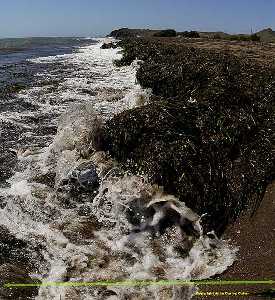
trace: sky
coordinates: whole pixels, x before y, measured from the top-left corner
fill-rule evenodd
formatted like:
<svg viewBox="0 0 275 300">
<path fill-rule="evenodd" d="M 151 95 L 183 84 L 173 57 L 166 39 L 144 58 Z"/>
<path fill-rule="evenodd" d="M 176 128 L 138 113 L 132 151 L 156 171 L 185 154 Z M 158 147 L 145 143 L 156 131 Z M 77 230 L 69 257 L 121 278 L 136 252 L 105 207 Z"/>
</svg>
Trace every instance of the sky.
<svg viewBox="0 0 275 300">
<path fill-rule="evenodd" d="M 270 27 L 275 30 L 275 0 L 99 0 L 0 0 L 0 38 L 7 37 L 52 36 L 101 36 L 105 35 L 115 28 L 125 27 L 132 28 L 150 28 L 154 29 L 163 28 L 172 28 L 178 31 L 190 30 L 207 31 L 222 31 L 230 33 L 250 33 L 251 29 L 255 32 L 264 28 Z"/>
</svg>

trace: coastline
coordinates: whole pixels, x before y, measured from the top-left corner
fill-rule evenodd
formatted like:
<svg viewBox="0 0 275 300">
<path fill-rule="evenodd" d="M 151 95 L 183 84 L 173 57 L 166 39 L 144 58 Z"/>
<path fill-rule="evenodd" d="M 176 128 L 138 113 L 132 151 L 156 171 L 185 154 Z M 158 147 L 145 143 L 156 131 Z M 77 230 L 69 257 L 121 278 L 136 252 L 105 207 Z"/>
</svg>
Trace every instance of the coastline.
<svg viewBox="0 0 275 300">
<path fill-rule="evenodd" d="M 275 253 L 274 243 L 275 239 L 275 221 L 274 217 L 275 213 L 275 182 L 274 182 L 268 186 L 262 203 L 253 216 L 250 216 L 250 212 L 245 212 L 235 223 L 228 227 L 223 236 L 232 240 L 232 243 L 239 247 L 239 253 L 236 262 L 223 274 L 223 278 L 230 279 L 238 277 L 241 279 L 270 279 L 275 280 L 275 267 L 274 263 Z"/>
<path fill-rule="evenodd" d="M 265 190 L 264 197 L 260 196 L 256 212 L 252 215 L 253 205 L 241 210 L 241 212 L 236 219 L 232 219 L 226 227 L 223 233 L 222 237 L 231 240 L 232 245 L 239 247 L 238 257 L 234 264 L 230 267 L 221 275 L 216 279 L 255 279 L 259 280 L 275 278 L 275 271 L 274 267 L 275 251 L 273 245 L 275 238 L 275 223 L 274 219 L 275 209 L 275 184 L 267 180 L 264 189 Z M 138 82 L 143 86 L 148 81 L 146 88 L 151 87 L 154 89 L 158 84 L 154 82 L 155 78 L 153 68 L 150 72 L 150 58 L 158 62 L 158 56 L 155 57 L 149 52 L 158 49 L 167 49 L 167 59 L 169 50 L 172 57 L 175 52 L 173 52 L 176 47 L 195 49 L 199 49 L 203 55 L 209 51 L 213 53 L 223 53 L 234 59 L 234 57 L 242 63 L 246 61 L 254 67 L 259 69 L 260 65 L 264 69 L 274 71 L 274 56 L 270 55 L 268 59 L 266 55 L 274 48 L 274 44 L 219 41 L 211 42 L 202 39 L 196 40 L 192 39 L 154 38 L 148 39 L 126 39 L 122 40 L 121 44 L 124 49 L 124 56 L 118 65 L 128 65 L 135 57 L 146 62 L 142 63 L 143 68 L 137 75 Z M 118 145 L 117 138 L 118 133 L 114 133 L 111 137 L 114 146 L 110 148 L 113 155 L 123 161 L 125 159 L 117 151 Z M 127 122 L 127 117 L 125 113 L 118 121 L 114 121 L 117 127 L 122 126 Z M 152 103 L 155 103 L 165 95 L 164 90 L 160 90 L 159 94 L 152 97 Z M 249 287 L 250 292 L 257 292 L 266 290 L 268 288 L 261 286 Z M 146 79 L 142 72 L 147 71 L 154 77 L 149 79 L 150 74 Z M 138 112 L 130 112 L 129 115 L 140 117 Z M 142 165 L 142 157 L 135 161 Z M 162 65 L 165 69 L 165 62 L 161 61 Z M 259 153 L 258 159 L 264 159 Z M 171 94 L 171 99 L 176 96 Z M 175 85 L 175 89 L 181 89 Z M 250 91 L 252 95 L 256 91 Z M 170 65 L 173 71 L 174 66 Z M 241 289 L 247 289 L 245 286 Z M 199 51 L 197 55 L 201 55 Z M 112 128 L 112 124 L 108 129 Z"/>
<path fill-rule="evenodd" d="M 183 58 L 183 65 L 176 65 L 174 45 L 159 50 L 165 53 L 161 56 L 161 68 L 159 68 L 159 58 L 157 54 L 153 59 L 153 71 L 149 69 L 152 65 L 145 63 L 138 68 L 139 61 L 131 65 L 131 67 L 118 68 L 111 62 L 121 57 L 117 50 L 101 50 L 99 44 L 92 45 L 70 55 L 60 57 L 65 65 L 72 64 L 71 73 L 65 72 L 67 78 L 60 88 L 56 84 L 45 91 L 43 86 L 30 95 L 28 88 L 23 92 L 35 99 L 46 99 L 55 87 L 55 100 L 64 100 L 64 109 L 68 99 L 63 88 L 85 103 L 75 103 L 62 119 L 52 144 L 39 151 L 26 151 L 20 159 L 29 161 L 27 170 L 22 164 L 22 172 L 11 178 L 12 187 L 2 191 L 6 202 L 1 213 L 9 218 L 4 225 L 2 237 L 5 246 L 8 250 L 11 244 L 5 245 L 5 236 L 10 235 L 10 243 L 20 227 L 20 240 L 32 241 L 34 246 L 40 245 L 38 234 L 45 238 L 41 247 L 51 254 L 44 263 L 49 265 L 44 278 L 39 278 L 44 281 L 56 280 L 62 281 L 83 280 L 88 273 L 91 280 L 143 276 L 161 278 L 167 274 L 167 277 L 210 278 L 221 273 L 231 264 L 236 256 L 228 243 L 218 239 L 212 234 L 207 235 L 206 231 L 211 225 L 208 217 L 208 227 L 205 227 L 204 236 L 198 223 L 199 216 L 174 198 L 178 191 L 182 200 L 188 196 L 193 201 L 200 200 L 196 203 L 198 210 L 208 208 L 210 213 L 215 202 L 207 202 L 211 193 L 216 196 L 212 200 L 219 200 L 216 190 L 210 184 L 224 184 L 220 179 L 223 174 L 216 166 L 230 157 L 236 165 L 236 157 L 239 157 L 238 147 L 232 147 L 225 132 L 233 135 L 228 137 L 239 138 L 238 130 L 248 130 L 242 127 L 252 124 L 249 122 L 239 123 L 238 110 L 234 112 L 236 126 L 232 132 L 223 127 L 219 135 L 211 133 L 215 143 L 209 149 L 207 125 L 217 114 L 206 106 L 213 89 L 207 89 L 203 95 L 204 106 L 190 98 L 185 99 L 182 92 L 186 84 L 194 83 L 194 77 L 187 78 L 183 85 L 181 79 L 173 80 L 177 67 L 185 67 Z M 212 62 L 212 53 L 184 50 L 192 62 L 189 69 L 192 76 L 197 62 L 199 65 L 205 58 Z M 30 265 L 28 271 L 32 275 L 32 253 L 39 255 L 40 252 L 28 248 L 28 243 L 17 251 L 19 259 L 23 249 L 27 254 L 24 264 Z M 237 185 L 235 198 L 239 192 L 249 195 L 244 185 L 238 181 L 240 172 L 248 172 L 242 168 L 235 170 L 238 176 L 224 175 Z M 69 299 L 80 299 L 80 290 L 53 290 L 57 298 L 57 295 Z M 128 240 L 128 233 L 136 235 L 138 239 L 137 249 L 127 242 L 124 247 L 115 248 L 123 235 Z M 223 212 L 223 201 L 218 201 L 218 209 L 213 210 L 217 217 L 216 225 L 225 218 L 225 225 L 230 219 L 226 219 Z M 144 233 L 139 215 L 147 217 L 148 229 L 158 233 L 152 241 L 146 227 Z M 43 57 L 31 60 L 38 65 L 42 62 L 54 63 L 60 56 Z M 256 169 L 268 173 L 267 164 L 261 163 L 259 152 L 256 152 Z M 135 171 L 140 171 L 139 167 L 147 169 L 149 175 L 162 175 L 158 177 L 145 178 L 135 175 Z M 149 90 L 145 90 L 136 81 L 135 70 L 138 69 L 137 80 L 146 84 L 153 84 L 154 96 Z M 46 299 L 52 291 L 46 287 L 40 289 L 38 299 Z M 101 74 L 101 89 L 98 90 L 98 76 L 88 83 L 86 79 L 90 74 Z M 119 160 L 116 162 L 106 153 L 100 151 L 101 141 L 104 147 L 112 146 L 109 153 Z M 19 218 L 15 228 L 14 223 L 8 220 L 18 219 L 13 214 L 17 205 L 22 218 Z M 90 104 L 91 96 L 87 91 L 93 91 L 96 87 L 98 92 L 95 103 Z M 165 191 L 152 185 L 155 179 L 166 184 Z M 188 291 L 179 290 L 176 299 L 186 299 Z M 74 177 L 82 171 L 92 177 L 92 181 L 85 182 L 85 176 Z M 142 295 L 147 293 L 148 299 L 153 299 L 150 290 L 143 289 L 136 292 Z M 15 258 L 7 251 L 4 263 L 13 262 Z M 168 299 L 171 291 L 160 290 L 161 297 Z M 144 60 L 152 48 L 143 48 L 142 54 Z M 106 125 L 96 117 L 105 112 Z M 211 175 L 208 179 L 209 169 L 204 167 L 211 159 Z M 153 210 L 143 211 L 143 205 L 153 205 Z M 128 266 L 126 270 L 133 273 L 122 273 L 120 266 Z M 213 69 L 221 65 L 215 56 Z M 206 186 L 211 192 L 200 188 L 206 178 Z M 150 218 L 157 219 L 158 223 L 151 226 Z M 51 210 L 48 212 L 44 205 L 52 204 Z M 128 56 L 126 62 L 136 58 L 135 55 Z M 178 97 L 169 95 L 172 92 L 180 93 Z M 129 255 L 134 248 L 135 260 Z M 131 233 L 134 224 L 139 230 Z M 199 119 L 204 126 L 196 127 Z M 42 219 L 45 227 L 37 226 Z M 265 150 L 266 144 L 255 150 Z M 199 60 L 192 60 L 194 52 Z M 48 75 L 56 75 L 49 68 Z M 106 88 L 110 88 L 110 95 L 106 95 Z M 224 76 L 222 68 L 217 75 Z M 157 212 L 164 218 L 155 218 Z M 121 251 L 128 251 L 127 255 L 121 255 Z M 231 108 L 231 104 L 225 103 L 227 109 Z M 37 265 L 37 270 L 41 270 L 42 264 Z M 270 159 L 269 152 L 263 158 Z M 125 173 L 128 167 L 133 173 Z M 22 203 L 28 211 L 21 209 Z M 80 70 L 85 70 L 85 74 L 77 72 Z M 258 180 L 262 174 L 255 174 Z M 174 226 L 182 231 L 174 231 Z M 128 293 L 125 289 L 118 293 Z M 111 295 L 116 295 L 116 291 L 111 291 Z M 264 138 L 270 137 L 264 132 Z M 111 88 L 115 86 L 118 88 L 114 91 Z M 197 94 L 199 101 L 202 94 Z M 131 163 L 137 161 L 136 167 Z"/>
<path fill-rule="evenodd" d="M 235 262 L 222 274 L 214 277 L 217 280 L 253 280 L 257 281 L 270 280 L 275 280 L 275 267 L 274 263 L 275 253 L 274 243 L 275 237 L 275 181 L 268 186 L 263 200 L 260 206 L 252 217 L 249 211 L 243 213 L 237 220 L 226 229 L 223 238 L 229 240 L 231 244 L 239 248 Z M 274 285 L 267 284 L 249 285 L 205 286 L 199 292 L 229 292 L 227 293 L 242 292 L 249 293 L 249 299 L 273 299 L 271 295 L 261 298 L 257 294 L 265 293 L 272 288 L 274 289 Z M 232 299 L 232 297 L 227 296 L 208 296 L 207 299 L 221 299 L 223 300 Z M 241 296 L 239 297 L 234 296 L 233 299 L 247 299 L 248 297 Z M 194 299 L 202 299 L 198 296 L 195 296 Z"/>
</svg>

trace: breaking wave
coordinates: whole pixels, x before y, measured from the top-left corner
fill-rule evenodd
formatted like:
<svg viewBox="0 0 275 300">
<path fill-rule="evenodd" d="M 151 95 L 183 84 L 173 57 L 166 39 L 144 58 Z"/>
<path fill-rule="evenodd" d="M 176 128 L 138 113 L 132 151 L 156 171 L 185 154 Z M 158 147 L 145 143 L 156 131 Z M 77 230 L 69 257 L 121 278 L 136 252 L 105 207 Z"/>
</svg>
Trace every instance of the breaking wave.
<svg viewBox="0 0 275 300">
<path fill-rule="evenodd" d="M 100 50 L 103 40 L 99 40 L 97 44 L 81 48 L 75 53 L 35 59 L 30 63 L 43 64 L 55 64 L 59 67 L 50 72 L 36 74 L 37 78 L 46 78 L 50 82 L 59 81 L 58 85 L 53 84 L 27 89 L 17 96 L 36 105 L 37 110 L 0 116 L 11 122 L 19 122 L 30 127 L 26 132 L 34 142 L 37 137 L 32 129 L 36 126 L 25 123 L 26 116 L 34 115 L 46 121 L 42 126 L 48 127 L 59 124 L 56 135 L 48 134 L 39 137 L 47 140 L 48 144 L 43 148 L 33 145 L 24 150 L 16 149 L 19 162 L 18 171 L 9 180 L 10 186 L 0 190 L 1 199 L 5 199 L 5 206 L 0 211 L 0 225 L 4 225 L 17 238 L 27 242 L 32 251 L 28 258 L 32 263 L 33 268 L 29 275 L 43 282 L 85 282 L 111 280 L 205 279 L 222 272 L 233 263 L 237 250 L 231 247 L 228 242 L 217 238 L 214 233 L 205 234 L 200 224 L 200 217 L 172 195 L 165 194 L 160 187 L 149 184 L 145 175 L 138 176 L 122 170 L 117 162 L 103 152 L 98 150 L 102 125 L 105 121 L 122 111 L 146 104 L 150 91 L 144 90 L 136 83 L 135 72 L 138 67 L 137 60 L 130 67 L 116 68 L 112 60 L 121 58 L 120 49 Z M 154 286 L 132 287 L 58 287 L 42 286 L 36 299 L 84 299 L 191 299 L 195 287 L 168 287 Z"/>
</svg>

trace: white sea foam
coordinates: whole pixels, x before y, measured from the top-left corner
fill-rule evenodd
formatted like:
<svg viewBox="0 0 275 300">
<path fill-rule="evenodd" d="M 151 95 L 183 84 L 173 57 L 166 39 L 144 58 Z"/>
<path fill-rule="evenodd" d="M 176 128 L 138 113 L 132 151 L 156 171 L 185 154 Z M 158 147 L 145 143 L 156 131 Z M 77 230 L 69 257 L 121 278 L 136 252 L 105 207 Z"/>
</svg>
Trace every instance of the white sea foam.
<svg viewBox="0 0 275 300">
<path fill-rule="evenodd" d="M 57 133 L 49 147 L 42 149 L 34 148 L 24 152 L 18 152 L 21 169 L 10 180 L 11 187 L 0 190 L 1 195 L 7 199 L 7 206 L 0 211 L 0 222 L 19 238 L 36 243 L 42 247 L 43 260 L 37 263 L 38 272 L 42 275 L 32 274 L 44 282 L 53 281 L 81 281 L 141 279 L 204 279 L 223 272 L 234 261 L 236 250 L 225 241 L 203 235 L 199 217 L 172 195 L 167 195 L 159 188 L 149 184 L 145 176 L 136 176 L 121 172 L 118 164 L 102 152 L 93 152 L 93 140 L 101 123 L 118 113 L 145 103 L 150 91 L 144 91 L 135 81 L 135 71 L 138 66 L 137 61 L 129 67 L 117 68 L 113 65 L 113 60 L 120 58 L 119 49 L 101 50 L 101 40 L 98 44 L 82 48 L 73 54 L 39 58 L 31 61 L 38 64 L 55 63 L 70 67 L 68 74 L 54 91 L 45 92 L 45 87 L 26 90 L 18 96 L 38 104 L 39 110 L 35 112 L 44 116 L 54 110 L 56 116 L 65 111 L 60 119 Z M 193 288 L 173 287 L 110 287 L 109 294 L 101 288 L 41 287 L 36 300 L 53 299 L 110 299 L 188 299 L 192 296 Z M 100 185 L 97 194 L 79 192 L 73 196 L 64 184 L 73 170 L 84 163 L 91 163 L 95 165 L 100 178 Z M 176 214 L 175 222 L 163 233 L 160 229 L 161 220 L 167 216 L 169 210 Z M 187 219 L 195 234 L 185 234 L 184 226 Z M 138 224 L 131 220 L 131 212 L 140 212 Z M 54 74 L 37 74 L 53 78 Z M 95 91 L 92 96 L 82 91 Z M 84 208 L 89 214 L 79 214 Z M 50 179 L 53 173 L 55 176 L 53 183 Z"/>
</svg>

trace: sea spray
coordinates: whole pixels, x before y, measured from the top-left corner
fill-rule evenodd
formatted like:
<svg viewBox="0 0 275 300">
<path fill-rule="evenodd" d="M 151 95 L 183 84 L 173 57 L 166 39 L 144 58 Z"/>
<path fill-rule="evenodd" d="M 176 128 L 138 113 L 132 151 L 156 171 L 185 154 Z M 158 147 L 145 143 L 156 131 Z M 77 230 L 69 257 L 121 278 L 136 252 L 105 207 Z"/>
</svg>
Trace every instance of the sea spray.
<svg viewBox="0 0 275 300">
<path fill-rule="evenodd" d="M 72 283 L 72 287 L 48 287 L 42 286 L 36 299 L 123 299 L 127 298 L 135 299 L 189 299 L 194 291 L 193 287 L 159 287 L 155 286 L 139 287 L 74 287 L 73 282 L 90 282 L 99 280 L 176 279 L 204 279 L 223 272 L 234 261 L 236 250 L 228 245 L 226 241 L 204 235 L 200 223 L 200 218 L 172 195 L 165 194 L 160 187 L 152 186 L 144 175 L 134 175 L 121 169 L 120 165 L 105 153 L 98 151 L 97 145 L 100 141 L 100 125 L 114 115 L 123 111 L 146 103 L 149 91 L 145 91 L 135 84 L 135 71 L 138 66 L 136 62 L 131 66 L 116 70 L 111 61 L 119 56 L 118 50 L 100 50 L 100 43 L 82 49 L 74 54 L 54 57 L 36 59 L 36 63 L 55 62 L 74 65 L 79 80 L 74 79 L 74 73 L 61 84 L 53 105 L 49 104 L 48 111 L 55 109 L 66 112 L 60 119 L 56 136 L 48 147 L 41 149 L 34 147 L 19 153 L 19 171 L 9 180 L 11 188 L 1 189 L 1 196 L 6 199 L 6 207 L 0 211 L 1 224 L 5 225 L 13 235 L 36 246 L 33 251 L 33 257 L 27 257 L 33 263 L 32 278 L 38 278 L 44 283 L 55 281 Z M 91 165 L 95 166 L 99 181 L 92 191 L 86 190 L 85 186 L 76 190 L 69 179 L 75 170 Z M 83 89 L 96 90 L 96 96 L 83 96 Z M 87 72 L 96 78 L 88 84 Z"/>
</svg>

